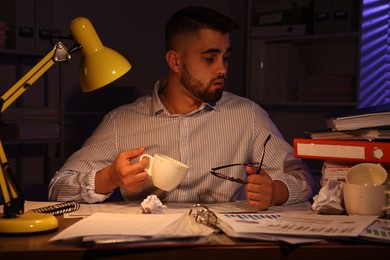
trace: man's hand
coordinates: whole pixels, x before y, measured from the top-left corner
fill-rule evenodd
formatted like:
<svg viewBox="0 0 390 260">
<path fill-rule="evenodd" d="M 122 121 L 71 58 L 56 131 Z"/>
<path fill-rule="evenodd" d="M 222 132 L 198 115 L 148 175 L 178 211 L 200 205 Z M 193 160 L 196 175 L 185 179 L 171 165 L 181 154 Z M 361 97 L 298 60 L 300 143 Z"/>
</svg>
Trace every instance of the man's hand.
<svg viewBox="0 0 390 260">
<path fill-rule="evenodd" d="M 265 210 L 273 204 L 282 204 L 286 202 L 288 198 L 288 190 L 286 186 L 283 182 L 279 181 L 273 181 L 270 177 L 266 172 L 262 170 L 260 174 L 256 174 L 257 168 L 247 166 L 246 170 L 249 175 L 247 179 L 248 183 L 246 186 L 246 193 L 248 200 L 250 206 L 256 209 L 261 210 Z"/>
<path fill-rule="evenodd" d="M 259 210 L 265 210 L 271 205 L 272 201 L 272 196 L 273 192 L 272 181 L 269 175 L 262 170 L 260 174 L 256 174 L 257 168 L 247 166 L 246 170 L 249 175 L 247 179 L 248 183 L 246 186 L 246 193 L 248 200 L 250 206 Z"/>
<path fill-rule="evenodd" d="M 95 182 L 95 193 L 106 194 L 110 192 L 119 187 L 123 188 L 130 192 L 139 192 L 146 183 L 148 179 L 148 175 L 144 170 L 148 165 L 147 159 L 143 159 L 142 161 L 131 164 L 131 160 L 139 156 L 144 152 L 145 148 L 138 148 L 127 151 L 121 152 L 112 164 L 101 170 L 96 173 Z"/>
</svg>

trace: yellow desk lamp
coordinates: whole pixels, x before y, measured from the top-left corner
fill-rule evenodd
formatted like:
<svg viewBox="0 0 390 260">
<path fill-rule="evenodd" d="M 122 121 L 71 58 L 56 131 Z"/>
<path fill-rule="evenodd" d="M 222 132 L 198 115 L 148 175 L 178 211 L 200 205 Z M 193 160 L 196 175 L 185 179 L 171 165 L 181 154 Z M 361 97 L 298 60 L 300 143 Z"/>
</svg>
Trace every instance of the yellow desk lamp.
<svg viewBox="0 0 390 260">
<path fill-rule="evenodd" d="M 82 59 L 80 69 L 80 84 L 83 92 L 89 92 L 104 86 L 117 79 L 130 70 L 131 66 L 125 58 L 113 50 L 103 45 L 89 20 L 83 17 L 79 17 L 71 21 L 70 30 L 72 36 L 75 42 L 75 46 L 69 51 L 61 42 L 57 43 L 51 51 L 14 85 L 5 93 L 0 98 L 1 113 L 6 109 L 55 63 L 67 61 L 71 59 L 71 54 L 81 50 L 82 54 Z M 58 223 L 57 218 L 49 214 L 24 212 L 24 202 L 22 192 L 11 170 L 2 145 L 0 140 L 0 183 L 1 193 L 0 202 L 4 205 L 2 215 L 0 212 L 0 233 L 18 234 L 42 232 L 52 230 L 58 228 Z"/>
</svg>

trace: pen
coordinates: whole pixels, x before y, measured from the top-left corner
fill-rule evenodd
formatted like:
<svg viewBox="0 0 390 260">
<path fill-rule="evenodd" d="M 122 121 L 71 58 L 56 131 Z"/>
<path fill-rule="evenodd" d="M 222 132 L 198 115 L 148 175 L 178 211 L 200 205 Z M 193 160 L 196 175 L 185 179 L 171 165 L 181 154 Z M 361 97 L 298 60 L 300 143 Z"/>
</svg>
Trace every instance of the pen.
<svg viewBox="0 0 390 260">
<path fill-rule="evenodd" d="M 265 141 L 263 145 L 264 148 L 262 157 L 258 168 L 256 172 L 256 174 L 260 174 L 260 173 L 262 166 L 265 153 L 265 151 L 266 145 L 271 138 L 271 134 L 270 136 L 269 134 Z"/>
</svg>

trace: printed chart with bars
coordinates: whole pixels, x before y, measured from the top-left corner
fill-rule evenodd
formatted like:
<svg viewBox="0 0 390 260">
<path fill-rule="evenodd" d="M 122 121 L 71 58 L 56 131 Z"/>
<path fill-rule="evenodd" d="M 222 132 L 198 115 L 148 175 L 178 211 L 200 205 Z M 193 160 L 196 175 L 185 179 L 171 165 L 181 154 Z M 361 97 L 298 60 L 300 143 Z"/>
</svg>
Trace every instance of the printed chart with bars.
<svg viewBox="0 0 390 260">
<path fill-rule="evenodd" d="M 225 217 L 232 220 L 236 222 L 254 224 L 259 224 L 261 220 L 272 219 L 277 219 L 281 217 L 281 215 L 279 214 L 224 214 L 224 218 Z"/>
<path fill-rule="evenodd" d="M 365 238 L 377 240 L 390 242 L 390 220 L 380 219 L 378 219 L 361 234 L 361 236 Z"/>
<path fill-rule="evenodd" d="M 295 213 L 269 214 L 260 213 L 230 214 L 225 213 L 223 214 L 217 214 L 218 218 L 230 226 L 233 230 L 239 234 L 250 233 L 261 233 L 268 234 L 291 235 L 318 236 L 335 237 L 333 236 L 350 237 L 357 237 L 368 226 L 373 223 L 376 217 L 370 216 L 334 216 L 311 214 L 299 214 Z"/>
</svg>

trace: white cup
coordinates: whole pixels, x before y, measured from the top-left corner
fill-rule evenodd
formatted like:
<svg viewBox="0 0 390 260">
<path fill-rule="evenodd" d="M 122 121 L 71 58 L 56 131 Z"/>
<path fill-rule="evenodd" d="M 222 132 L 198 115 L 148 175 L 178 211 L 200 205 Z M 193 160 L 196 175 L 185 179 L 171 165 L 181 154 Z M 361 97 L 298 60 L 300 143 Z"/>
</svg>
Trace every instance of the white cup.
<svg viewBox="0 0 390 260">
<path fill-rule="evenodd" d="M 140 157 L 140 161 L 146 157 L 149 159 L 149 166 L 145 170 L 152 179 L 153 185 L 165 191 L 170 191 L 177 187 L 181 182 L 188 172 L 190 167 L 174 159 L 164 155 L 159 154 L 155 154 L 152 156 L 148 154 L 145 154 Z"/>
<path fill-rule="evenodd" d="M 390 192 L 387 185 L 368 186 L 346 183 L 344 183 L 343 190 L 344 204 L 348 215 L 366 215 L 381 216 L 385 210 L 390 210 L 390 205 L 386 205 Z"/>
<path fill-rule="evenodd" d="M 361 163 L 352 167 L 346 174 L 345 179 L 347 183 L 352 184 L 360 185 L 371 186 L 383 185 L 387 180 L 387 172 L 381 165 L 372 163 Z"/>
</svg>

